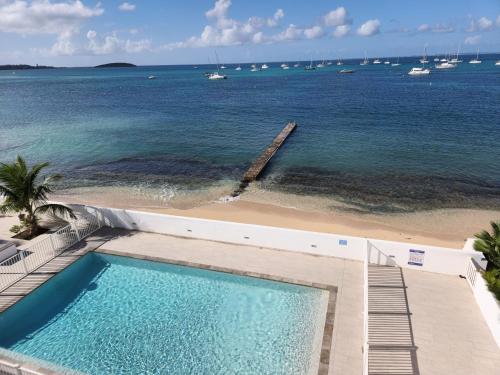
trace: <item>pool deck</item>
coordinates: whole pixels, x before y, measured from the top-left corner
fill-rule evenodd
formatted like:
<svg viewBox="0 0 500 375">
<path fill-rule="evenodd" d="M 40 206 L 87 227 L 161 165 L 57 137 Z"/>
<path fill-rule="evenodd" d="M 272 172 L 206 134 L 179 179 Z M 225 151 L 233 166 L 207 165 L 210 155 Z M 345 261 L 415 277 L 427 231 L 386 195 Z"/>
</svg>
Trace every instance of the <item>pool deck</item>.
<svg viewBox="0 0 500 375">
<path fill-rule="evenodd" d="M 94 250 L 106 253 L 126 255 L 181 264 L 195 264 L 207 268 L 235 270 L 239 273 L 270 276 L 277 279 L 333 286 L 337 289 L 335 305 L 334 322 L 328 374 L 362 374 L 363 314 L 363 263 L 343 259 L 303 254 L 255 247 L 176 237 L 150 233 L 120 230 L 105 228 L 88 238 L 86 242 L 70 252 L 63 254 L 69 259 L 54 259 L 58 262 L 66 260 L 69 264 L 88 251 Z M 468 374 L 495 375 L 500 367 L 500 353 L 484 321 L 467 282 L 459 277 L 404 269 L 403 272 L 407 289 L 409 308 L 415 341 L 419 372 L 414 374 Z M 64 268 L 64 264 L 54 262 L 52 272 Z M 24 295 L 34 288 L 33 284 L 24 290 Z"/>
</svg>

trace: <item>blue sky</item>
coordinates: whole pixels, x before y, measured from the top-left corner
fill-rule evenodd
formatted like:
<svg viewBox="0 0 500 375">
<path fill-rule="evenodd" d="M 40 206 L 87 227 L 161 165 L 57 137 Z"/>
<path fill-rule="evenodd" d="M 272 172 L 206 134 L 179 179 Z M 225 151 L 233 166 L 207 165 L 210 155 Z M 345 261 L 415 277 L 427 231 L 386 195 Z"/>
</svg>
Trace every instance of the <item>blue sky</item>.
<svg viewBox="0 0 500 375">
<path fill-rule="evenodd" d="M 241 0 L 188 0 L 176 1 L 154 0 L 104 1 L 42 0 L 0 0 L 0 64 L 15 63 L 46 64 L 62 66 L 82 66 L 114 61 L 127 61 L 139 64 L 207 63 L 215 48 L 223 62 L 283 61 L 359 57 L 366 52 L 371 57 L 419 55 L 427 45 L 429 54 L 455 52 L 460 44 L 462 52 L 474 52 L 478 47 L 481 51 L 500 52 L 500 0 L 408 1 L 395 0 L 359 1 L 339 1 L 317 0 L 298 1 L 282 0 L 253 1 Z"/>
</svg>

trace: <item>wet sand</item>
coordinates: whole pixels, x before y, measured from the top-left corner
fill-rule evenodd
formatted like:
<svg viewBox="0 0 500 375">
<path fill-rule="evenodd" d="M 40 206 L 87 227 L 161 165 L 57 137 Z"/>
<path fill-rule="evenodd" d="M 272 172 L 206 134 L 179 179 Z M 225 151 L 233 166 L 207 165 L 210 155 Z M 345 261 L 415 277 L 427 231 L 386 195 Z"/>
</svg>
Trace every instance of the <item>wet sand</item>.
<svg viewBox="0 0 500 375">
<path fill-rule="evenodd" d="M 465 209 L 444 209 L 428 211 L 421 211 L 399 214 L 380 214 L 356 212 L 345 205 L 328 199 L 270 192 L 252 189 L 234 201 L 215 200 L 207 201 L 198 197 L 180 200 L 173 204 L 140 196 L 115 188 L 99 188 L 99 191 L 90 190 L 66 191 L 52 199 L 70 203 L 88 204 L 109 207 L 120 208 L 184 216 L 264 225 L 382 239 L 456 248 L 461 250 L 466 239 L 481 230 L 489 227 L 489 221 L 500 220 L 500 211 Z M 221 191 L 213 192 L 213 197 L 220 196 Z"/>
</svg>

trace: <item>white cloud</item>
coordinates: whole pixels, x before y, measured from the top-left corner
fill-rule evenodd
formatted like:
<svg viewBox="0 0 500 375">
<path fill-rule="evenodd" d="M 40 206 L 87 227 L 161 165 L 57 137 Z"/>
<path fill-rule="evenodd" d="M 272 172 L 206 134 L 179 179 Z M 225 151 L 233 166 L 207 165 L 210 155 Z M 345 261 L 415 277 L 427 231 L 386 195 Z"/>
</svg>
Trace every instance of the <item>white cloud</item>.
<svg viewBox="0 0 500 375">
<path fill-rule="evenodd" d="M 482 17 L 478 20 L 478 24 L 479 30 L 483 31 L 487 31 L 493 29 L 493 21 L 491 20 L 486 17 Z"/>
<path fill-rule="evenodd" d="M 122 11 L 129 12 L 134 11 L 136 9 L 136 5 L 127 2 L 123 2 L 125 3 L 120 4 L 118 8 L 118 9 Z"/>
<path fill-rule="evenodd" d="M 28 1 L 18 0 L 0 0 L 0 31 L 20 34 L 24 35 L 33 34 L 46 34 L 63 35 L 67 38 L 68 33 L 76 33 L 83 22 L 91 18 L 102 15 L 104 11 L 99 4 L 93 8 L 88 7 L 78 0 L 71 2 L 62 1 L 58 2 L 53 2 L 49 0 Z"/>
<path fill-rule="evenodd" d="M 102 38 L 99 37 L 97 32 L 93 30 L 88 30 L 87 35 L 88 43 L 85 49 L 86 52 L 95 55 L 106 55 L 118 53 L 138 53 L 152 50 L 152 44 L 150 40 L 146 39 L 135 41 L 129 39 L 125 40 L 119 38 L 116 32 L 113 33 Z"/>
<path fill-rule="evenodd" d="M 451 26 L 439 23 L 432 26 L 428 24 L 424 24 L 420 25 L 417 29 L 418 32 L 424 32 L 443 33 L 449 33 L 455 31 L 455 29 Z"/>
<path fill-rule="evenodd" d="M 378 34 L 380 31 L 380 21 L 377 19 L 373 19 L 367 21 L 358 28 L 357 31 L 358 35 L 367 37 L 368 36 L 372 36 Z"/>
<path fill-rule="evenodd" d="M 327 26 L 334 27 L 350 24 L 351 22 L 348 17 L 348 15 L 347 10 L 343 7 L 339 7 L 336 9 L 331 11 L 325 15 L 323 17 L 324 24 Z"/>
<path fill-rule="evenodd" d="M 431 28 L 429 24 L 423 24 L 419 26 L 417 30 L 420 32 L 426 32 L 431 30 Z"/>
<path fill-rule="evenodd" d="M 129 30 L 129 32 L 131 35 L 135 35 L 139 33 L 139 30 L 137 28 L 133 28 Z"/>
<path fill-rule="evenodd" d="M 333 34 L 336 38 L 341 38 L 347 35 L 349 32 L 351 28 L 350 25 L 339 25 L 341 26 L 337 26 L 334 31 Z"/>
<path fill-rule="evenodd" d="M 322 37 L 324 34 L 323 28 L 320 26 L 318 26 L 316 25 L 303 31 L 306 38 L 309 39 L 316 39 Z"/>
<path fill-rule="evenodd" d="M 303 35 L 304 30 L 300 28 L 293 24 L 290 24 L 284 31 L 274 36 L 273 39 L 275 41 L 289 41 L 301 39 Z"/>
<path fill-rule="evenodd" d="M 464 43 L 464 44 L 469 45 L 475 45 L 479 43 L 481 38 L 481 36 L 480 35 L 476 35 L 474 36 L 470 36 L 465 38 Z"/>
<path fill-rule="evenodd" d="M 271 27 L 275 27 L 278 26 L 279 22 L 284 16 L 285 15 L 283 9 L 280 8 L 276 10 L 276 11 L 272 18 L 268 18 L 267 21 L 267 26 Z"/>
<path fill-rule="evenodd" d="M 264 18 L 252 16 L 246 21 L 240 21 L 230 18 L 229 13 L 232 4 L 231 0 L 217 0 L 212 8 L 208 10 L 205 14 L 210 23 L 203 28 L 203 30 L 199 36 L 193 36 L 184 41 L 171 43 L 165 45 L 160 48 L 167 49 L 197 47 L 224 46 L 232 46 L 250 43 L 257 44 L 274 41 L 274 38 L 266 36 L 263 31 L 266 28 L 273 28 L 277 26 L 280 20 L 284 18 L 285 14 L 283 9 L 277 9 L 272 17 Z"/>
</svg>

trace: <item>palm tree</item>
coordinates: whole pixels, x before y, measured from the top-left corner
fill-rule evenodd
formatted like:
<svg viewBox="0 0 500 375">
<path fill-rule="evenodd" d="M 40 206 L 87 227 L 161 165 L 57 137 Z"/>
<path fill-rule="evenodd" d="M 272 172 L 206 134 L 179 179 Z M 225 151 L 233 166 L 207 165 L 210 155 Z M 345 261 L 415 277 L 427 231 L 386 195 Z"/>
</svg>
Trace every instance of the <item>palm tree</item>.
<svg viewBox="0 0 500 375">
<path fill-rule="evenodd" d="M 77 218 L 69 207 L 60 204 L 48 203 L 47 195 L 53 192 L 51 185 L 54 181 L 60 180 L 63 176 L 57 174 L 46 176 L 42 179 L 40 175 L 41 171 L 49 165 L 49 163 L 40 163 L 33 166 L 29 169 L 24 159 L 19 155 L 14 163 L 0 163 L 0 198 L 4 198 L 3 203 L 0 204 L 0 213 L 4 214 L 11 212 L 17 213 L 21 223 L 21 227 L 27 227 L 29 237 L 35 235 L 39 230 L 39 215 L 48 213 L 55 215 L 67 215 L 72 218 Z"/>
<path fill-rule="evenodd" d="M 488 269 L 496 268 L 500 270 L 500 222 L 491 222 L 492 231 L 490 234 L 488 231 L 484 230 L 479 233 L 475 234 L 476 239 L 473 246 L 475 250 L 483 253 L 485 257 L 488 261 Z"/>
</svg>

